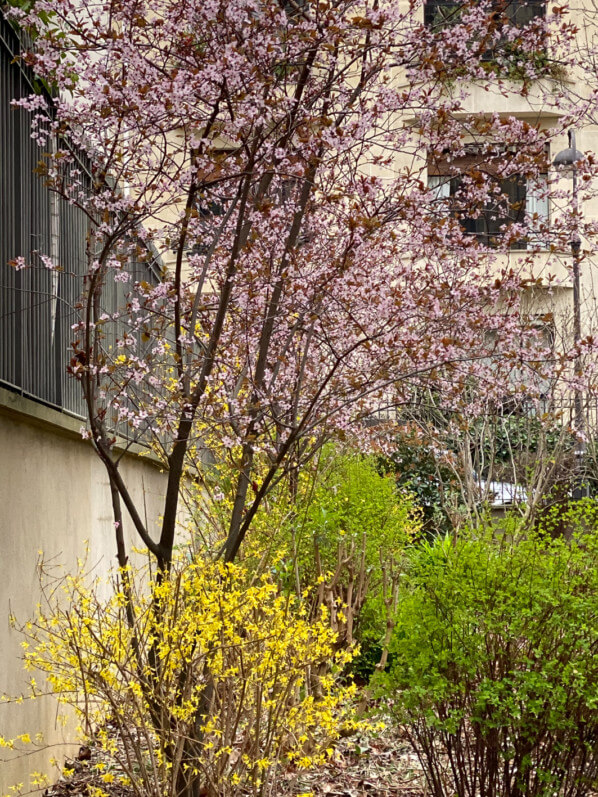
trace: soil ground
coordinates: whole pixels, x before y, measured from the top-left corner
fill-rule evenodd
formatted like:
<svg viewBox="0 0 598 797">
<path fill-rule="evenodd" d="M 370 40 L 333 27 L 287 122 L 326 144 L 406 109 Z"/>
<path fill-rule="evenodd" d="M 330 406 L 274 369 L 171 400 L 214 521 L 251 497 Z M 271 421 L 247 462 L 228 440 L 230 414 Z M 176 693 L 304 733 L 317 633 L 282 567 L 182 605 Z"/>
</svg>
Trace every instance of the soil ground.
<svg viewBox="0 0 598 797">
<path fill-rule="evenodd" d="M 338 743 L 330 760 L 326 765 L 310 771 L 287 771 L 277 778 L 277 788 L 271 797 L 295 797 L 311 795 L 318 797 L 425 797 L 425 782 L 418 760 L 406 738 L 399 728 L 390 726 L 373 737 L 343 739 Z M 67 760 L 64 764 L 73 772 L 68 778 L 62 778 L 45 792 L 46 797 L 88 797 L 91 787 L 98 787 L 111 797 L 132 797 L 132 791 L 120 785 L 104 783 L 93 766 L 100 758 L 100 754 L 92 748 L 81 748 L 79 759 Z"/>
</svg>

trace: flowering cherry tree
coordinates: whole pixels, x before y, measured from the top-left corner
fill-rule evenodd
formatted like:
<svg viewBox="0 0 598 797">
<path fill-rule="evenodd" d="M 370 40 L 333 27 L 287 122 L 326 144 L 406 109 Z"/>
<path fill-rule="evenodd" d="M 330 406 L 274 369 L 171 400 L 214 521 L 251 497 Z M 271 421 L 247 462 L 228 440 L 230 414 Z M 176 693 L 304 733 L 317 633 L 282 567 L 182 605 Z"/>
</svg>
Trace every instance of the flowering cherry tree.
<svg viewBox="0 0 598 797">
<path fill-rule="evenodd" d="M 248 574 L 232 565 L 268 493 L 283 479 L 296 480 L 297 472 L 331 436 L 381 444 L 395 430 L 379 419 L 410 404 L 414 441 L 420 428 L 419 405 L 427 395 L 453 436 L 463 432 L 468 420 L 501 403 L 507 394 L 539 404 L 561 376 L 571 375 L 567 341 L 556 351 L 543 333 L 550 314 L 538 318 L 529 298 L 549 291 L 553 283 L 535 274 L 535 248 L 541 242 L 548 271 L 580 226 L 580 213 L 565 213 L 550 226 L 544 208 L 549 198 L 566 203 L 567 191 L 551 175 L 547 146 L 592 106 L 560 90 L 558 69 L 577 68 L 576 31 L 561 8 L 519 19 L 497 3 L 427 4 L 374 0 L 15 0 L 10 18 L 31 36 L 26 59 L 47 89 L 17 102 L 32 113 L 33 134 L 45 155 L 39 169 L 48 186 L 73 206 L 88 230 L 84 281 L 69 370 L 80 383 L 87 407 L 89 436 L 109 475 L 120 573 L 114 598 L 102 603 L 76 578 L 67 590 L 68 609 L 37 620 L 31 662 L 54 677 L 55 690 L 77 707 L 99 706 L 86 718 L 106 750 L 116 756 L 104 722 L 117 719 L 136 793 L 194 796 L 225 793 L 266 794 L 280 760 L 300 760 L 308 731 L 333 738 L 340 730 L 322 721 L 337 705 L 333 680 L 321 680 L 319 703 L 309 674 L 331 659 L 336 638 L 306 621 L 301 599 L 289 602 L 270 581 L 247 589 Z M 201 468 L 201 450 L 207 448 L 233 472 L 231 507 L 212 563 L 202 557 L 177 569 L 174 554 L 185 476 Z M 124 439 L 150 446 L 169 473 L 159 535 L 134 500 L 119 466 Z M 158 577 L 138 590 L 126 560 L 124 510 L 157 566 Z M 527 112 L 476 113 L 471 91 L 482 86 Z M 68 267 L 49 252 L 35 252 L 36 262 L 54 271 Z M 591 198 L 592 160 L 580 166 L 586 198 Z M 574 362 L 594 344 L 575 340 Z M 20 252 L 12 265 L 27 268 L 32 253 Z M 551 106 L 549 125 L 533 112 Z"/>
<path fill-rule="evenodd" d="M 87 271 L 79 324 L 74 328 L 71 372 L 81 383 L 89 414 L 89 433 L 110 477 L 120 565 L 126 564 L 122 504 L 126 507 L 140 538 L 163 569 L 172 561 L 183 476 L 201 445 L 230 460 L 236 472 L 233 507 L 219 556 L 231 562 L 236 556 L 259 505 L 278 480 L 307 460 L 330 435 L 352 435 L 361 440 L 384 430 L 368 421 L 384 405 L 400 406 L 428 387 L 449 406 L 500 400 L 512 375 L 534 395 L 534 378 L 549 353 L 518 306 L 523 282 L 529 278 L 532 255 L 524 251 L 503 270 L 500 256 L 539 227 L 550 236 L 545 221 L 522 210 L 483 240 L 465 222 L 480 219 L 491 201 L 513 209 L 503 186 L 509 181 L 532 180 L 547 172 L 546 143 L 561 131 L 503 114 L 480 116 L 468 111 L 466 86 L 480 81 L 525 97 L 548 67 L 537 56 L 551 36 L 558 50 L 575 34 L 561 11 L 516 27 L 489 3 L 466 5 L 451 25 L 422 24 L 421 6 L 386 0 L 156 0 L 38 1 L 30 8 L 13 9 L 13 17 L 35 40 L 26 60 L 53 91 L 52 103 L 39 93 L 20 102 L 34 114 L 34 135 L 47 152 L 42 170 L 49 185 L 84 214 L 88 226 Z M 121 474 L 115 444 L 124 427 L 131 438 L 150 443 L 169 468 L 160 538 L 154 539 Z M 427 183 L 434 162 L 449 191 Z M 75 153 L 85 153 L 91 165 L 90 179 L 80 170 Z M 122 297 L 116 310 L 107 300 L 112 294 Z M 551 88 L 551 102 L 564 102 Z"/>
</svg>

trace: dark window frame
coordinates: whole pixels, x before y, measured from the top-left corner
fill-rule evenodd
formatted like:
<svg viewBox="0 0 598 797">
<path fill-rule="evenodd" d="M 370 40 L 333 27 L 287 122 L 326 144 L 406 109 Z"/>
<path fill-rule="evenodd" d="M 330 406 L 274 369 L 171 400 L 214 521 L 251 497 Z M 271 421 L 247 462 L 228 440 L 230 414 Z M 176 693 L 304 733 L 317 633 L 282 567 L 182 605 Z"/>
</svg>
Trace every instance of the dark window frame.
<svg viewBox="0 0 598 797">
<path fill-rule="evenodd" d="M 540 224 L 549 221 L 548 199 L 539 200 L 537 196 L 543 194 L 548 177 L 546 172 L 540 172 L 538 189 L 534 190 L 532 180 L 523 175 L 515 173 L 506 177 L 501 174 L 493 158 L 474 153 L 450 161 L 428 162 L 428 188 L 438 192 L 438 205 L 444 214 L 449 214 L 458 219 L 465 234 L 474 236 L 482 246 L 497 249 L 510 224 L 522 223 L 533 213 L 532 204 L 544 206 L 536 210 Z M 475 217 L 468 215 L 473 209 L 467 200 L 467 187 L 461 192 L 464 180 L 469 177 L 475 182 L 476 178 L 485 180 L 491 190 L 493 198 L 482 207 L 476 209 Z M 509 249 L 523 251 L 529 248 L 542 248 L 541 241 L 529 237 L 511 242 Z M 500 154 L 498 159 L 508 157 L 509 152 Z M 442 208 L 441 201 L 447 203 Z M 441 185 L 444 190 L 437 191 Z"/>
<path fill-rule="evenodd" d="M 491 4 L 491 13 L 497 25 L 513 25 L 519 28 L 523 28 L 535 19 L 546 19 L 547 2 L 527 2 L 523 0 L 494 0 Z M 470 1 L 464 2 L 457 2 L 453 0 L 427 0 L 424 4 L 424 24 L 427 28 L 439 31 L 446 27 L 459 22 L 461 9 L 471 7 L 479 3 Z"/>
</svg>

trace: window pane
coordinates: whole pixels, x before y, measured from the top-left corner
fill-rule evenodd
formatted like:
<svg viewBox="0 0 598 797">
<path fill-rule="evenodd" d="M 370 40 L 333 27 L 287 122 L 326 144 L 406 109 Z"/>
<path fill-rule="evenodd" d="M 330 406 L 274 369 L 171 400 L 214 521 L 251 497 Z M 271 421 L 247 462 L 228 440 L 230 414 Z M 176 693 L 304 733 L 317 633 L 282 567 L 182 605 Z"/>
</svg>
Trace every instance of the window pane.
<svg viewBox="0 0 598 797">
<path fill-rule="evenodd" d="M 475 217 L 469 217 L 462 211 L 467 202 L 467 196 L 458 196 L 463 182 L 459 176 L 437 175 L 428 175 L 428 186 L 433 192 L 434 207 L 441 213 L 458 215 L 462 229 L 466 234 L 475 236 L 480 243 L 486 246 L 495 246 L 499 245 L 509 225 L 515 223 L 522 224 L 536 213 L 536 226 L 546 222 L 548 215 L 548 202 L 546 196 L 542 196 L 546 189 L 546 177 L 545 174 L 528 185 L 525 179 L 516 176 L 506 179 L 493 181 L 495 192 Z M 527 249 L 527 240 L 534 241 L 533 234 L 510 244 L 512 249 Z"/>
<path fill-rule="evenodd" d="M 455 2 L 439 0 L 428 0 L 424 5 L 424 22 L 427 27 L 441 29 L 459 22 L 462 7 L 471 7 L 477 4 L 469 2 Z M 523 27 L 535 19 L 546 17 L 546 4 L 542 2 L 523 2 L 519 0 L 512 0 L 512 2 L 501 2 L 497 0 L 491 5 L 498 15 L 504 15 L 510 22 L 518 27 Z"/>
<path fill-rule="evenodd" d="M 433 190 L 434 199 L 448 199 L 451 194 L 451 178 L 443 175 L 429 175 L 428 180 L 428 188 Z"/>
<path fill-rule="evenodd" d="M 528 182 L 528 188 L 526 198 L 526 212 L 530 230 L 529 239 L 532 246 L 538 248 L 546 246 L 546 242 L 541 232 L 541 228 L 546 226 L 549 220 L 549 204 L 547 192 L 547 175 L 541 175 L 534 180 Z"/>
</svg>

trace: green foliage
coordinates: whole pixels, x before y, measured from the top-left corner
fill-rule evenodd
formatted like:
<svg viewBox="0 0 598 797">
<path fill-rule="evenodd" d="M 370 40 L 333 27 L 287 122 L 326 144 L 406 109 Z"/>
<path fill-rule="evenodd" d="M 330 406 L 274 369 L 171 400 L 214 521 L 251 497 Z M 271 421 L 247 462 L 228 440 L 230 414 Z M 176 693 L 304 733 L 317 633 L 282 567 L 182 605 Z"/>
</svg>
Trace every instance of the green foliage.
<svg viewBox="0 0 598 797">
<path fill-rule="evenodd" d="M 256 514 L 242 554 L 247 566 L 257 572 L 266 571 L 277 580 L 282 590 L 305 601 L 310 618 L 318 618 L 323 607 L 326 611 L 339 648 L 352 648 L 359 642 L 362 651 L 356 666 L 358 672 L 362 665 L 366 678 L 380 658 L 380 651 L 384 648 L 388 614 L 398 570 L 397 564 L 405 547 L 421 532 L 420 513 L 411 495 L 396 490 L 394 478 L 378 473 L 376 458 L 330 445 L 325 447 L 317 461 L 301 469 L 293 483 L 281 481 Z M 218 503 L 221 508 L 230 500 L 230 482 L 223 471 L 219 489 L 225 497 Z"/>
<path fill-rule="evenodd" d="M 339 542 L 359 545 L 364 535 L 366 567 L 371 569 L 379 566 L 381 553 L 386 559 L 398 556 L 416 529 L 413 501 L 406 491 L 397 496 L 393 479 L 380 475 L 373 458 L 354 453 L 339 453 L 332 448 L 325 452 L 319 477 L 312 495 L 303 512 L 301 555 L 302 572 L 307 574 L 310 570 L 313 546 L 318 546 L 324 570 L 332 570 L 336 566 Z"/>
<path fill-rule="evenodd" d="M 473 35 L 463 17 L 473 6 L 466 3 L 445 3 L 437 6 L 432 17 L 428 22 L 430 28 L 437 36 L 442 36 L 444 31 L 457 25 L 463 25 L 463 34 L 467 39 L 467 47 L 472 57 L 478 59 L 485 73 L 513 81 L 527 83 L 539 76 L 556 78 L 563 76 L 563 67 L 551 58 L 545 48 L 531 49 L 527 46 L 523 34 L 514 37 L 504 36 L 497 41 L 494 34 L 501 28 L 509 27 L 513 30 L 522 30 L 521 25 L 506 14 L 501 18 L 497 17 L 498 6 L 492 6 L 486 29 Z M 448 68 L 444 77 L 449 81 L 468 73 L 458 62 Z M 507 3 L 503 10 L 515 10 L 516 6 Z"/>
<path fill-rule="evenodd" d="M 35 4 L 35 0 L 8 0 L 7 5 L 10 7 L 19 8 L 26 12 L 32 10 Z"/>
<path fill-rule="evenodd" d="M 425 533 L 430 537 L 447 531 L 451 526 L 451 519 L 447 510 L 448 506 L 458 507 L 460 500 L 459 486 L 453 469 L 434 452 L 433 448 L 414 435 L 405 433 L 397 438 L 395 449 L 389 457 L 378 457 L 378 471 L 383 474 L 393 474 L 398 492 L 412 495 L 420 509 Z"/>
<path fill-rule="evenodd" d="M 491 428 L 491 440 L 488 436 L 484 441 L 484 452 L 488 461 L 492 456 L 496 461 L 505 464 L 510 463 L 514 452 L 521 451 L 537 452 L 541 440 L 545 442 L 547 453 L 552 453 L 561 440 L 562 432 L 558 426 L 547 428 L 540 418 L 523 414 L 513 414 L 505 416 L 499 416 Z"/>
<path fill-rule="evenodd" d="M 570 476 L 570 460 L 576 444 L 573 435 L 558 422 L 546 416 L 540 417 L 524 412 L 514 412 L 509 414 L 500 414 L 493 417 L 480 419 L 474 430 L 475 443 L 472 458 L 478 470 L 483 477 L 501 481 L 515 481 L 519 484 L 532 484 L 534 472 L 545 460 L 551 462 L 558 461 L 561 465 L 553 477 L 557 482 L 562 475 L 560 471 L 565 468 L 567 482 Z"/>
<path fill-rule="evenodd" d="M 21 41 L 21 48 L 24 50 L 30 48 L 32 43 L 36 40 L 38 33 L 37 29 L 33 26 L 24 27 L 20 21 L 9 15 L 8 20 L 19 37 Z M 56 96 L 57 90 L 56 85 L 47 79 L 41 78 L 31 71 L 29 77 L 33 89 L 36 94 L 46 94 L 50 96 Z M 7 0 L 5 7 L 8 11 L 12 8 L 17 9 L 26 14 L 32 12 L 37 3 L 37 0 Z M 38 10 L 37 15 L 40 22 L 45 25 L 49 25 L 54 15 L 53 11 Z M 56 29 L 56 37 L 64 37 L 65 34 Z M 75 72 L 73 72 L 73 82 L 76 82 L 77 78 Z"/>
<path fill-rule="evenodd" d="M 594 498 L 583 498 L 579 500 L 573 500 L 568 496 L 566 501 L 560 500 L 559 494 L 555 496 L 551 495 L 547 496 L 547 501 L 554 498 L 554 502 L 542 509 L 538 523 L 541 530 L 553 537 L 570 536 L 573 530 L 586 530 L 598 528 L 598 501 Z"/>
<path fill-rule="evenodd" d="M 377 670 L 383 651 L 382 646 L 375 641 L 366 639 L 365 644 L 360 645 L 360 651 L 351 664 L 350 673 L 358 684 L 367 684 Z"/>
<path fill-rule="evenodd" d="M 320 579 L 329 575 L 337 569 L 341 553 L 363 559 L 364 570 L 371 575 L 380 569 L 380 560 L 393 561 L 420 531 L 420 512 L 409 491 L 396 491 L 394 478 L 379 473 L 376 458 L 330 445 L 324 448 L 318 461 L 300 470 L 294 495 L 287 481 L 281 481 L 257 512 L 243 553 L 244 561 L 259 569 L 258 562 L 266 562 L 289 589 L 296 588 L 299 592 L 316 587 Z M 230 502 L 231 480 L 221 468 L 218 490 L 225 496 L 212 511 L 226 513 Z"/>
<path fill-rule="evenodd" d="M 598 500 L 591 498 L 586 498 L 569 503 L 565 510 L 560 507 L 553 507 L 545 512 L 543 518 L 543 530 L 553 533 L 557 523 L 559 524 L 564 521 L 570 529 L 574 528 L 588 530 L 598 528 Z"/>
<path fill-rule="evenodd" d="M 412 496 L 405 491 L 397 491 L 394 478 L 379 473 L 376 458 L 331 450 L 326 451 L 322 471 L 305 512 L 297 549 L 299 572 L 304 582 L 317 585 L 312 612 L 318 611 L 320 602 L 327 606 L 331 617 L 335 617 L 334 604 L 341 607 L 342 622 L 337 624 L 339 639 L 345 646 L 359 642 L 360 650 L 352 666 L 352 672 L 360 681 L 367 681 L 378 664 L 388 641 L 385 636 L 399 570 L 398 565 L 404 550 L 421 531 L 421 517 Z"/>
<path fill-rule="evenodd" d="M 30 13 L 34 8 L 36 6 L 37 0 L 7 0 L 7 7 L 12 8 L 16 8 L 26 13 Z M 39 18 L 42 23 L 47 24 L 53 16 L 52 12 L 48 12 L 44 10 L 40 10 L 38 13 Z M 28 32 L 33 38 L 35 36 L 35 32 L 29 29 Z M 13 24 L 18 30 L 18 26 L 13 21 Z"/>
<path fill-rule="evenodd" d="M 514 81 L 525 82 L 530 81 L 530 73 L 535 77 L 539 75 L 547 77 L 557 77 L 562 76 L 562 68 L 551 59 L 545 50 L 539 50 L 529 51 L 523 48 L 520 41 L 503 41 L 490 58 L 482 63 L 486 72 Z"/>
<path fill-rule="evenodd" d="M 456 540 L 448 536 L 412 549 L 398 607 L 392 649 L 395 659 L 390 673 L 383 681 L 400 720 L 406 723 L 434 794 L 470 797 L 480 794 L 513 795 L 584 795 L 595 785 L 598 768 L 598 532 L 594 522 L 570 542 L 534 532 L 521 536 L 514 520 L 502 533 L 490 527 L 469 531 Z M 595 507 L 587 517 L 595 520 Z"/>
</svg>

